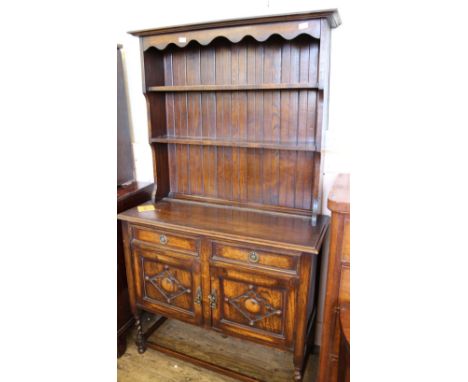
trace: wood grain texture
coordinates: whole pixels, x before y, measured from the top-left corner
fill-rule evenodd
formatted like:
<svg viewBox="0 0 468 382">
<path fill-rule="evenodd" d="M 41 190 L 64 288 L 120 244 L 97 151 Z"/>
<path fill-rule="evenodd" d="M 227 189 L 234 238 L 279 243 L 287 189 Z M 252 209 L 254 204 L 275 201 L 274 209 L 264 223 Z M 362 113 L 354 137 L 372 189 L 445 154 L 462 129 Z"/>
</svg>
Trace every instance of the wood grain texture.
<svg viewBox="0 0 468 382">
<path fill-rule="evenodd" d="M 158 202 L 154 211 L 139 212 L 136 207 L 119 214 L 119 219 L 130 222 L 158 228 L 174 229 L 180 232 L 199 234 L 215 238 L 237 240 L 254 244 L 267 245 L 285 250 L 297 251 L 308 253 L 317 254 L 321 245 L 328 226 L 329 218 L 323 215 L 319 216 L 317 225 L 313 226 L 308 218 L 284 214 L 275 214 L 253 210 L 196 203 L 165 199 Z"/>
<path fill-rule="evenodd" d="M 271 268 L 277 270 L 291 270 L 293 274 L 297 274 L 298 256 L 285 256 L 280 253 L 270 252 L 266 252 L 251 246 L 249 247 L 238 246 L 231 244 L 216 242 L 213 243 L 212 256 L 214 262 L 217 258 L 221 261 L 231 261 L 242 264 L 247 264 L 251 267 L 260 267 Z"/>
<path fill-rule="evenodd" d="M 181 253 L 165 252 L 158 250 L 151 250 L 134 246 L 132 257 L 135 281 L 135 304 L 140 307 L 149 311 L 167 316 L 168 315 L 192 323 L 202 323 L 202 312 L 200 304 L 194 304 L 197 292 L 201 285 L 200 267 L 198 259 Z"/>
<path fill-rule="evenodd" d="M 166 250 L 167 248 L 172 249 L 188 251 L 193 252 L 198 252 L 199 244 L 196 238 L 185 235 L 177 235 L 160 230 L 148 230 L 143 227 L 133 226 L 133 236 L 134 240 L 146 241 L 150 243 L 155 244 L 161 248 Z"/>
<path fill-rule="evenodd" d="M 216 264 L 210 268 L 212 291 L 217 293 L 219 302 L 217 306 L 213 311 L 213 327 L 231 335 L 249 339 L 253 341 L 270 345 L 274 344 L 278 347 L 286 349 L 290 348 L 293 340 L 294 322 L 291 320 L 295 311 L 295 289 L 289 279 L 284 279 L 269 277 L 264 275 L 260 276 L 254 272 L 231 269 L 226 265 Z M 258 306 L 258 311 L 253 312 L 249 307 L 249 301 Z"/>
<path fill-rule="evenodd" d="M 161 106 L 160 97 L 149 97 L 149 107 L 153 108 L 151 102 L 155 102 L 154 108 L 166 115 L 166 119 L 153 123 L 159 126 L 158 130 L 152 127 L 149 140 L 155 144 L 168 144 L 168 153 L 163 152 L 159 157 L 164 167 L 160 172 L 160 177 L 169 173 L 160 195 L 167 195 L 167 187 L 174 194 L 214 197 L 227 203 L 234 202 L 248 205 L 254 203 L 266 206 L 278 206 L 307 210 L 312 210 L 312 198 L 309 191 L 318 183 L 319 174 L 315 163 L 321 158 L 315 155 L 317 88 L 309 89 L 311 81 L 316 84 L 318 77 L 318 42 L 303 35 L 289 43 L 275 35 L 262 44 L 248 37 L 238 44 L 226 44 L 222 41 L 216 41 L 206 47 L 190 43 L 185 49 L 169 48 L 160 53 L 152 48 L 144 53 L 164 68 L 166 74 L 163 81 L 161 76 L 157 77 L 151 71 L 147 73 L 146 83 L 160 86 L 152 86 L 148 89 L 165 89 L 190 90 L 166 94 L 165 107 Z M 252 86 L 259 87 L 262 91 L 247 91 Z M 292 85 L 288 88 L 284 81 L 288 81 Z M 282 151 L 298 151 L 290 154 Z"/>
</svg>

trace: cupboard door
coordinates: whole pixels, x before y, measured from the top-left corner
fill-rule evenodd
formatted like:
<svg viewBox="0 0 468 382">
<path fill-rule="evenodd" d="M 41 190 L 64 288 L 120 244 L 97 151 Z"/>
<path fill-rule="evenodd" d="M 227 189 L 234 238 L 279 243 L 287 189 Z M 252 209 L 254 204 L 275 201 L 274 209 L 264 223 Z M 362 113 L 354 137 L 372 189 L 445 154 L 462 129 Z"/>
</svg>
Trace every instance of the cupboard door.
<svg viewBox="0 0 468 382">
<path fill-rule="evenodd" d="M 135 276 L 135 287 L 137 304 L 145 309 L 164 316 L 175 318 L 192 323 L 202 323 L 202 310 L 201 306 L 202 298 L 200 268 L 198 257 L 179 253 L 162 251 L 134 246 L 133 251 L 133 260 Z"/>
<path fill-rule="evenodd" d="M 210 268 L 211 281 L 211 292 L 209 298 L 212 311 L 212 324 L 214 328 L 230 334 L 248 338 L 262 343 L 273 344 L 287 348 L 292 345 L 293 331 L 293 321 L 295 309 L 295 301 L 296 283 L 294 278 L 282 275 L 277 278 L 270 275 L 266 275 L 252 271 L 253 272 L 217 265 Z"/>
</svg>

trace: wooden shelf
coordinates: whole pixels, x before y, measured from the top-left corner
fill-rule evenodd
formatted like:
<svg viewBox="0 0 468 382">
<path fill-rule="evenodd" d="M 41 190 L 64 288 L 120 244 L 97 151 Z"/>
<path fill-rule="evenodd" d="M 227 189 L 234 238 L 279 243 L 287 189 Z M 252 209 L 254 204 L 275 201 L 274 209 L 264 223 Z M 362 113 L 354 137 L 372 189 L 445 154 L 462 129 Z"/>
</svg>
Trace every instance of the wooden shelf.
<svg viewBox="0 0 468 382">
<path fill-rule="evenodd" d="M 307 151 L 317 151 L 315 143 L 300 143 L 286 142 L 287 143 L 276 142 L 243 141 L 224 139 L 195 138 L 189 137 L 180 137 L 162 136 L 149 139 L 153 143 L 166 143 L 190 145 L 214 146 L 229 147 L 254 148 L 258 148 L 278 150 Z"/>
<path fill-rule="evenodd" d="M 182 92 L 229 91 L 246 91 L 277 90 L 301 90 L 313 89 L 317 90 L 321 89 L 318 83 L 305 83 L 301 84 L 295 83 L 263 83 L 265 84 L 221 85 L 190 85 L 168 86 L 152 86 L 148 87 L 148 91 L 153 92 Z"/>
</svg>

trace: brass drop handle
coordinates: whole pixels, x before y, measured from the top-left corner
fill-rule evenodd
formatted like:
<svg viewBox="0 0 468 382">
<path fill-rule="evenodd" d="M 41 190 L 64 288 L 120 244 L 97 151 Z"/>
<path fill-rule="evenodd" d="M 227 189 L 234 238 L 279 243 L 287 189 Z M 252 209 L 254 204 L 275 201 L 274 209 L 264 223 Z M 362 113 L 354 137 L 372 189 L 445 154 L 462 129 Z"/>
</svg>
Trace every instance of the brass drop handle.
<svg viewBox="0 0 468 382">
<path fill-rule="evenodd" d="M 251 263 L 258 263 L 259 259 L 259 255 L 254 251 L 250 251 L 252 252 L 249 252 L 248 258 Z"/>
<path fill-rule="evenodd" d="M 168 241 L 168 240 L 166 236 L 167 235 L 161 234 L 159 240 L 160 238 L 160 243 L 164 245 L 166 245 Z"/>
<path fill-rule="evenodd" d="M 210 308 L 212 309 L 216 309 L 217 305 L 217 300 L 216 291 L 211 291 L 213 292 L 208 295 L 208 299 L 210 303 Z"/>
</svg>

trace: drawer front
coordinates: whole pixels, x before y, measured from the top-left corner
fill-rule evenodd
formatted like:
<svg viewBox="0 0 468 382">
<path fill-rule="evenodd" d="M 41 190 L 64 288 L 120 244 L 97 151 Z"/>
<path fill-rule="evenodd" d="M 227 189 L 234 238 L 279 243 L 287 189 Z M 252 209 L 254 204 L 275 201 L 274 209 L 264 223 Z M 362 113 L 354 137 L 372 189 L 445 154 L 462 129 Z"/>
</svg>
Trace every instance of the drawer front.
<svg viewBox="0 0 468 382">
<path fill-rule="evenodd" d="M 210 297 L 212 313 L 212 324 L 214 328 L 236 336 L 247 338 L 262 343 L 271 344 L 288 349 L 292 344 L 294 326 L 296 291 L 295 283 L 286 277 L 280 278 L 273 277 L 259 273 L 240 271 L 232 267 L 210 266 L 211 282 L 211 292 Z"/>
<path fill-rule="evenodd" d="M 202 318 L 200 265 L 197 257 L 180 253 L 173 253 L 165 251 L 151 250 L 134 244 L 132 251 L 136 299 L 138 304 L 149 311 L 193 323 L 200 323 Z"/>
<path fill-rule="evenodd" d="M 259 266 L 274 269 L 296 271 L 299 257 L 294 255 L 288 255 L 265 251 L 260 249 L 231 245 L 232 244 L 217 243 L 213 243 L 213 260 L 227 260 L 250 265 L 251 266 Z"/>
<path fill-rule="evenodd" d="M 194 252 L 198 252 L 198 240 L 195 238 L 189 237 L 182 235 L 156 229 L 145 228 L 137 226 L 133 226 L 133 238 L 144 242 L 148 242 L 154 244 L 164 247 Z"/>
</svg>

